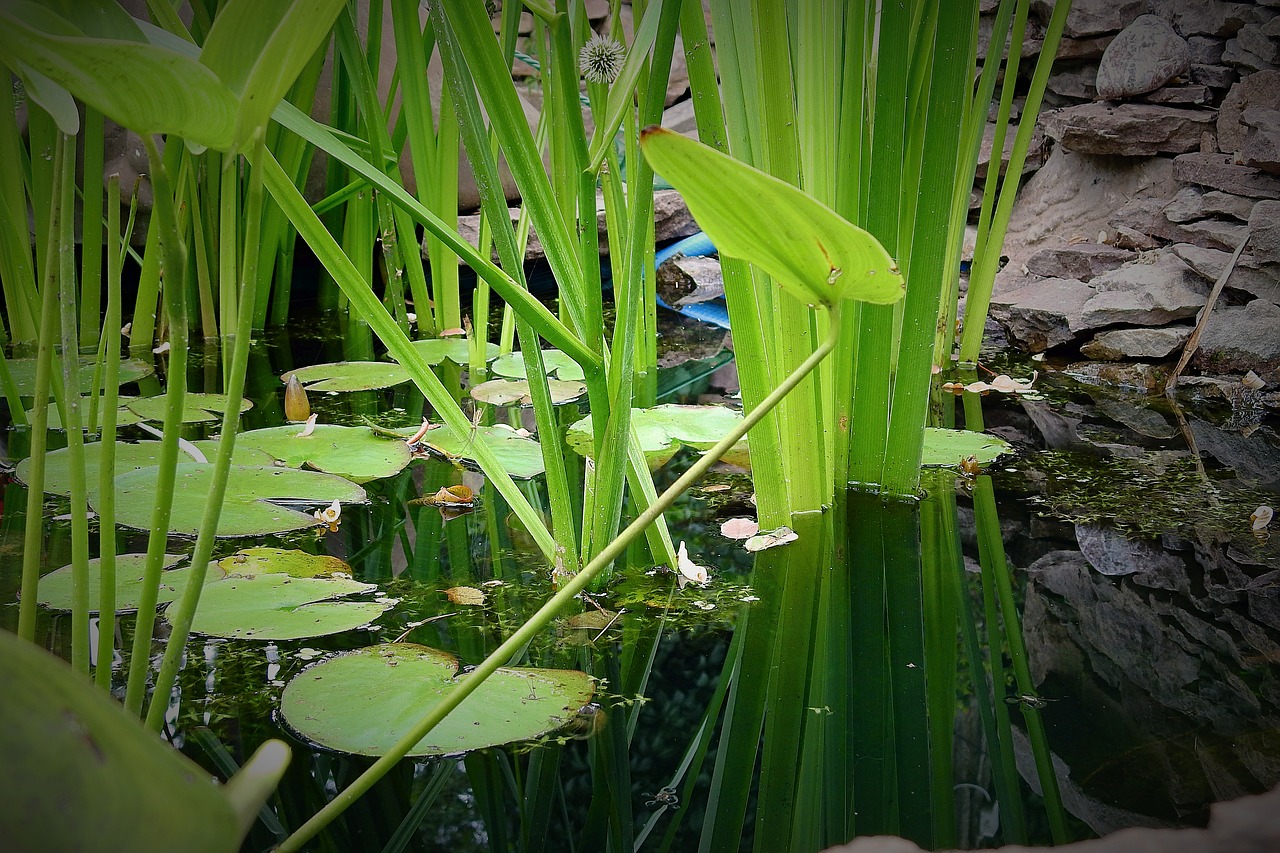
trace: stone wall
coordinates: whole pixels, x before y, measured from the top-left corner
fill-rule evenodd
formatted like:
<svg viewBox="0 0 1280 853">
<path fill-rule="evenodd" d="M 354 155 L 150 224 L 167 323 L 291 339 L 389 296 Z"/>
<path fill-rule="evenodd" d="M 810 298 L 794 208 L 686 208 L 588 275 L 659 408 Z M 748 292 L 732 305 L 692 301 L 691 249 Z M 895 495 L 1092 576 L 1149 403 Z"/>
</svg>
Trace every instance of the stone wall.
<svg viewBox="0 0 1280 853">
<path fill-rule="evenodd" d="M 1027 180 L 1015 207 L 1005 251 L 1011 261 L 998 276 L 991 315 L 1011 344 L 1031 352 L 1054 351 L 1093 359 L 1158 363 L 1177 358 L 1213 286 L 1242 240 L 1249 239 L 1212 311 L 1192 366 L 1205 372 L 1240 375 L 1252 370 L 1270 384 L 1280 381 L 1280 68 L 1280 0 L 1244 4 L 1219 0 L 1076 0 L 1072 7 L 1039 122 L 1048 141 L 1042 167 Z M 1042 28 L 1052 4 L 1039 0 L 1032 5 Z"/>
</svg>

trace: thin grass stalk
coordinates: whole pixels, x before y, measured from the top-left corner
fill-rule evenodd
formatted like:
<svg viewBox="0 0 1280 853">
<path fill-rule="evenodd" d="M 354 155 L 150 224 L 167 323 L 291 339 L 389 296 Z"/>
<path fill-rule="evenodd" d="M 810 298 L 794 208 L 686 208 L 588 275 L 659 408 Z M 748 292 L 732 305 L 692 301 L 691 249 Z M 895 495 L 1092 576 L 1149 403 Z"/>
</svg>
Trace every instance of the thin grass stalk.
<svg viewBox="0 0 1280 853">
<path fill-rule="evenodd" d="M 130 351 L 141 358 L 149 355 L 155 338 L 157 315 L 160 304 L 161 257 L 162 253 L 160 238 L 161 225 L 153 212 L 149 220 L 142 256 L 143 261 L 140 270 L 133 310 L 129 324 Z"/>
<path fill-rule="evenodd" d="M 428 733 L 491 675 L 531 642 L 562 609 L 573 600 L 640 535 L 694 483 L 698 480 L 762 418 L 767 411 L 796 387 L 835 346 L 835 338 L 828 338 L 801 367 L 774 390 L 758 410 L 749 414 L 725 437 L 705 453 L 588 564 L 540 607 L 538 611 L 460 681 L 387 752 L 277 848 L 282 853 L 296 850 L 347 808 L 398 762 Z M 838 314 L 838 305 L 832 310 Z"/>
<path fill-rule="evenodd" d="M 461 120 L 460 131 L 480 191 L 482 206 L 488 220 L 493 222 L 492 235 L 502 264 L 520 285 L 524 282 L 522 255 L 511 227 L 495 159 L 486 134 L 477 98 L 451 31 L 444 22 L 438 6 L 433 6 L 432 13 L 439 39 L 441 58 L 449 83 L 449 92 L 456 101 L 455 112 Z M 520 314 L 515 319 L 538 431 L 543 440 L 541 444 L 552 515 L 552 530 L 568 569 L 576 569 L 578 562 L 578 545 L 564 456 L 556 445 L 556 438 L 560 435 L 539 341 L 531 324 Z"/>
<path fill-rule="evenodd" d="M 202 335 L 206 341 L 217 340 L 218 321 L 214 285 L 209 269 L 210 251 L 208 228 L 209 222 L 205 215 L 200 188 L 200 167 L 211 158 L 216 163 L 222 160 L 215 154 L 203 156 L 199 162 L 189 156 L 186 161 L 186 182 L 188 202 L 183 206 L 183 231 L 191 235 L 189 262 L 194 262 L 196 291 L 198 302 Z M 189 222 L 190 230 L 186 227 Z"/>
<path fill-rule="evenodd" d="M 950 584 L 964 568 L 957 526 L 957 511 L 954 485 L 950 473 L 943 476 L 940 487 L 931 489 L 920 505 L 920 519 L 924 641 L 924 669 L 927 695 L 926 714 L 928 729 L 930 767 L 929 771 L 930 833 L 934 848 L 954 847 L 956 821 L 952 754 L 954 749 L 957 687 L 957 601 Z"/>
<path fill-rule="evenodd" d="M 890 255 L 898 255 L 903 172 L 902 155 L 906 139 L 906 86 L 910 48 L 910 10 L 905 0 L 888 0 L 881 5 L 878 26 L 878 52 L 875 66 L 873 134 L 870 151 L 870 177 L 866 229 L 884 245 Z M 882 468 L 887 451 L 891 377 L 891 359 L 895 306 L 860 305 L 861 313 L 857 347 L 851 427 L 853 439 L 848 473 L 850 481 L 866 484 L 882 484 Z"/>
<path fill-rule="evenodd" d="M 830 557 L 830 520 L 824 512 L 794 512 L 791 524 L 800 538 L 785 549 L 779 570 L 785 577 L 777 639 L 772 655 L 772 666 L 767 691 L 764 734 L 754 834 L 754 850 L 769 851 L 790 849 L 793 833 L 803 827 L 816 827 L 821 821 L 820 801 L 801 799 L 801 778 L 819 776 L 818 768 L 805 766 L 803 745 L 813 714 L 808 708 L 814 662 L 814 640 L 821 627 L 818 622 L 819 580 Z"/>
<path fill-rule="evenodd" d="M 53 182 L 54 152 L 59 131 L 50 115 L 43 109 L 28 101 L 27 131 L 28 143 L 24 158 L 28 183 L 27 188 L 31 214 L 34 225 L 34 243 L 37 262 L 47 257 L 49 245 L 56 242 L 56 235 L 51 232 L 50 218 L 52 209 L 56 203 L 56 189 Z M 23 209 L 21 217 L 13 220 L 15 224 L 25 221 L 27 213 Z M 37 269 L 37 280 L 44 279 L 44 269 Z"/>
<path fill-rule="evenodd" d="M 54 376 L 55 327 L 59 321 L 56 244 L 51 242 L 45 246 L 37 343 L 35 384 L 30 422 L 29 450 L 31 463 L 27 478 L 27 496 L 23 551 L 23 563 L 19 610 L 18 636 L 34 643 L 37 616 L 38 584 L 42 567 L 44 518 L 44 490 L 50 392 Z M 54 204 L 48 211 L 55 228 L 59 218 L 71 213 Z M 59 156 L 54 159 L 55 172 L 61 169 L 64 158 Z"/>
<path fill-rule="evenodd" d="M 51 221 L 51 236 L 55 235 L 58 254 L 57 273 L 61 339 L 61 382 L 63 394 L 62 423 L 67 435 L 67 442 L 71 511 L 72 592 L 72 629 L 71 662 L 73 669 L 88 674 L 90 667 L 90 651 L 88 590 L 88 521 L 87 486 L 81 413 L 77 318 L 77 291 L 74 225 L 76 148 L 74 138 L 59 134 L 54 154 L 61 161 L 55 173 L 59 213 Z"/>
<path fill-rule="evenodd" d="M 1035 684 L 1031 674 L 1000 532 L 993 485 L 988 475 L 980 475 L 974 485 L 974 512 L 982 561 L 991 565 L 1011 663 L 1019 695 L 1035 695 Z M 1019 703 L 1031 745 L 1054 845 L 1065 843 L 1069 840 L 1057 778 L 1039 710 L 1024 703 Z"/>
<path fill-rule="evenodd" d="M 261 169 L 250 172 L 245 208 L 245 238 L 243 249 L 244 268 L 237 285 L 239 305 L 229 372 L 225 389 L 226 403 L 208 497 L 191 561 L 189 579 L 173 613 L 167 615 L 172 627 L 156 678 L 152 701 L 148 707 L 146 725 L 157 733 L 163 725 L 171 691 L 181 663 L 214 546 L 238 428 L 250 347 L 254 307 L 254 288 L 257 278 L 263 197 Z M 229 157 L 223 163 L 223 169 L 238 170 L 238 159 Z M 260 135 L 255 145 L 255 153 L 260 155 L 265 149 Z"/>
<path fill-rule="evenodd" d="M 154 139 L 144 135 L 143 142 L 148 154 L 154 197 L 152 224 L 157 230 L 166 269 L 170 271 L 167 280 L 165 304 L 169 313 L 169 333 L 170 345 L 163 437 L 157 461 L 156 495 L 152 513 L 143 583 L 140 593 L 125 701 L 126 711 L 141 714 L 150 660 L 159 585 L 168 534 L 176 476 L 177 457 L 187 379 L 188 326 L 185 273 L 185 248 L 179 236 L 176 199 L 169 173 L 183 155 L 183 144 L 171 138 L 162 159 Z M 167 706 L 168 695 L 154 701 Z"/>
<path fill-rule="evenodd" d="M 117 335 L 121 320 L 121 282 L 123 259 L 122 243 L 120 216 L 120 175 L 112 174 L 106 183 L 107 223 L 106 304 L 101 339 L 107 345 L 103 375 L 103 407 L 101 421 L 98 496 L 96 504 L 99 525 L 99 613 L 96 682 L 102 689 L 111 690 L 116 613 L 116 541 L 114 484 L 120 354 L 120 347 Z"/>
<path fill-rule="evenodd" d="M 1011 179 L 1003 182 L 991 227 L 979 257 L 976 253 L 966 300 L 965 318 L 959 355 L 961 363 L 972 363 L 977 361 L 995 277 L 999 267 L 1000 248 L 1005 238 L 1023 167 L 1049 76 L 1071 5 L 1070 0 L 1064 0 L 1054 6 L 1026 98 L 1006 173 Z M 1010 55 L 1018 46 L 1010 45 Z"/>
<path fill-rule="evenodd" d="M 971 3 L 946 3 L 935 28 L 927 107 L 922 128 L 915 135 L 923 138 L 923 157 L 911 232 L 915 236 L 907 273 L 907 289 L 891 403 L 886 452 L 880 483 L 888 494 L 913 494 L 919 486 L 921 456 L 933 362 L 933 347 L 945 281 L 955 277 L 959 257 L 946 254 L 951 243 L 935 235 L 946 234 L 951 222 L 951 196 L 937 188 L 954 186 L 957 180 L 957 150 L 969 75 L 976 46 L 970 38 L 957 38 L 956 33 L 973 34 L 977 7 Z"/>
<path fill-rule="evenodd" d="M 7 330 L 0 323 L 0 343 L 35 341 L 37 336 L 40 308 L 40 296 L 37 289 L 30 242 L 25 224 L 27 220 L 27 202 L 23 169 L 24 155 L 15 116 L 16 108 L 12 86 L 0 86 L 0 218 L 12 226 L 0 229 L 0 288 L 3 292 Z M 10 402 L 10 412 L 22 412 L 22 406 L 15 407 Z"/>
<path fill-rule="evenodd" d="M 237 290 L 230 283 L 236 281 L 240 265 L 241 241 L 240 175 L 235 168 L 219 168 L 217 261 L 218 275 L 218 306 L 219 326 L 226 337 L 226 330 L 234 328 L 234 319 L 238 313 Z M 229 345 L 230 341 L 224 341 L 224 348 Z"/>
<path fill-rule="evenodd" d="M 80 344 L 87 347 L 96 344 L 101 313 L 102 252 L 97 249 L 103 245 L 103 223 L 102 210 L 104 187 L 102 179 L 105 155 L 103 142 L 104 120 L 101 112 L 86 105 L 80 137 L 83 141 L 81 243 L 83 247 L 79 297 L 80 305 Z"/>
</svg>

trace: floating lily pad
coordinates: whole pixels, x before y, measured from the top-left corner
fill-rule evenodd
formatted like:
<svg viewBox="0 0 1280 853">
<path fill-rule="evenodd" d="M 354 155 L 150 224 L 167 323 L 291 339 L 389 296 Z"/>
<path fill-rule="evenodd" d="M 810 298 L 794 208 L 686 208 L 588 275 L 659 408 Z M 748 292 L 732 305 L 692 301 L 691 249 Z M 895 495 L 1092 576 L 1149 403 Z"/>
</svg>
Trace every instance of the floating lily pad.
<svg viewBox="0 0 1280 853">
<path fill-rule="evenodd" d="M 265 547 L 254 547 L 243 549 L 220 560 L 218 564 L 224 572 L 241 575 L 280 573 L 299 578 L 331 577 L 337 574 L 352 575 L 352 568 L 341 559 L 332 556 L 311 554 L 300 550 Z"/>
<path fill-rule="evenodd" d="M 390 600 L 368 601 L 332 600 L 375 590 L 376 585 L 357 582 L 346 576 L 336 576 L 328 563 L 316 563 L 306 558 L 314 556 L 299 552 L 293 557 L 278 549 L 254 549 L 274 554 L 249 553 L 251 558 L 237 564 L 235 555 L 219 564 L 230 571 L 226 579 L 205 589 L 190 629 L 196 633 L 237 639 L 288 640 L 328 635 L 358 628 L 375 619 L 391 606 Z"/>
<path fill-rule="evenodd" d="M 281 378 L 286 384 L 291 377 L 296 377 L 309 391 L 340 392 L 368 390 L 386 388 L 409 381 L 409 374 L 399 363 L 356 361 L 314 365 L 301 368 L 283 374 Z"/>
<path fill-rule="evenodd" d="M 195 423 L 221 421 L 228 402 L 226 395 L 207 393 L 185 393 L 183 399 L 182 423 Z M 154 421 L 164 421 L 168 399 L 165 395 L 153 397 L 132 399 L 128 404 L 128 408 L 143 419 Z M 248 400 L 241 400 L 240 409 L 242 413 L 252 408 L 253 404 Z"/>
<path fill-rule="evenodd" d="M 427 431 L 421 443 L 447 457 L 474 461 L 474 446 L 476 442 L 484 442 L 493 452 L 509 475 L 518 479 L 529 479 L 545 471 L 540 444 L 535 439 L 521 435 L 509 426 L 500 424 L 491 426 L 482 425 L 460 438 L 445 426 Z"/>
<path fill-rule="evenodd" d="M 303 670 L 284 688 L 280 708 L 287 723 L 305 738 L 329 748 L 349 753 L 372 756 L 384 754 L 455 684 L 459 661 L 449 653 L 414 644 L 392 643 L 341 654 Z M 580 671 L 515 668 L 500 668 L 408 752 L 412 756 L 449 755 L 538 737 L 570 722 L 594 695 L 591 677 Z"/>
<path fill-rule="evenodd" d="M 6 365 L 20 394 L 24 396 L 34 396 L 35 390 L 36 360 L 30 358 L 6 359 Z M 153 366 L 141 360 L 130 358 L 121 360 L 118 381 L 121 386 L 150 375 L 154 372 Z M 95 361 L 94 355 L 80 356 L 80 384 L 82 389 L 86 389 L 91 384 Z M 60 368 L 55 358 L 55 370 Z"/>
<path fill-rule="evenodd" d="M 585 378 L 581 366 L 566 354 L 556 349 L 543 349 L 542 354 L 546 375 L 569 381 L 580 381 Z M 496 375 L 512 379 L 527 379 L 523 355 L 518 351 L 498 356 L 491 366 L 491 371 Z"/>
<path fill-rule="evenodd" d="M 117 426 L 123 426 L 140 422 L 143 418 L 126 407 L 127 403 L 137 398 L 124 396 L 118 398 L 118 406 L 116 410 Z M 80 415 L 82 427 L 94 431 L 101 430 L 103 410 L 102 401 L 99 401 L 95 423 L 89 426 L 86 422 L 89 416 L 89 396 L 81 396 Z M 57 405 L 51 401 L 48 406 L 48 429 L 64 429 Z M 33 410 L 27 410 L 26 415 L 29 423 L 34 416 Z"/>
<path fill-rule="evenodd" d="M 376 435 L 366 427 L 331 425 L 316 425 L 309 435 L 299 435 L 304 430 L 296 424 L 241 433 L 237 438 L 236 445 L 263 451 L 291 467 L 297 468 L 306 465 L 314 469 L 341 476 L 358 483 L 391 476 L 405 468 L 413 458 L 406 442 Z"/>
<path fill-rule="evenodd" d="M 672 457 L 681 445 L 704 451 L 713 446 L 742 421 L 741 413 L 723 406 L 698 406 L 669 404 L 647 409 L 632 409 L 632 424 L 651 467 L 659 467 Z M 593 428 L 590 414 L 569 427 L 566 438 L 571 447 L 582 455 L 589 456 L 593 450 Z M 743 466 L 748 464 L 747 442 L 745 438 L 722 457 L 724 461 Z"/>
<path fill-rule="evenodd" d="M 515 403 L 525 407 L 533 405 L 528 380 L 494 379 L 473 386 L 469 393 L 474 399 L 494 406 L 503 406 Z M 553 404 L 560 405 L 576 401 L 586 393 L 587 389 L 584 383 L 550 379 L 548 384 Z"/>
<path fill-rule="evenodd" d="M 470 347 L 468 340 L 464 338 L 437 338 L 412 341 L 412 345 L 430 365 L 437 365 L 443 361 L 448 360 L 459 366 L 469 365 Z M 485 342 L 485 361 L 491 361 L 499 355 L 500 349 L 497 345 Z"/>
<path fill-rule="evenodd" d="M 160 441 L 125 442 L 117 441 L 115 467 L 117 477 L 131 471 L 158 465 L 161 445 Z M 70 456 L 67 447 L 46 453 L 44 492 L 70 496 Z M 97 489 L 102 447 L 101 441 L 84 444 L 87 485 L 91 494 Z M 239 464 L 254 465 L 271 465 L 272 457 L 250 448 L 242 449 L 237 445 L 232 459 Z M 206 440 L 193 443 L 205 454 L 207 461 L 212 461 L 217 451 L 217 442 Z M 16 478 L 25 484 L 29 482 L 31 459 L 19 461 L 15 474 Z M 178 458 L 179 462 L 188 461 L 192 458 L 180 450 Z"/>
<path fill-rule="evenodd" d="M 1007 442 L 997 437 L 985 433 L 962 430 L 953 430 L 937 428 L 926 428 L 925 433 L 921 465 L 926 466 L 958 466 L 961 461 L 971 456 L 976 457 L 979 464 L 987 464 L 1004 454 L 1012 451 L 1012 446 Z"/>
<path fill-rule="evenodd" d="M 116 612 L 136 610 L 141 596 L 143 576 L 147 554 L 123 554 L 116 557 Z M 72 566 L 65 566 L 40 577 L 37 600 L 40 604 L 55 610 L 72 610 Z M 190 572 L 190 567 L 162 572 L 157 602 L 162 604 L 175 600 L 182 592 Z M 101 571 L 101 559 L 95 558 L 88 561 L 88 606 L 90 612 L 98 612 Z M 166 570 L 183 559 L 182 555 L 165 554 L 163 564 Z M 206 583 L 220 579 L 224 574 L 220 570 L 207 572 Z"/>
<path fill-rule="evenodd" d="M 330 474 L 286 468 L 232 465 L 217 533 L 219 537 L 258 536 L 308 528 L 318 524 L 314 515 L 278 505 L 275 501 L 318 506 L 336 500 L 346 503 L 363 502 L 366 498 L 364 490 L 347 479 Z M 213 464 L 191 463 L 178 464 L 169 532 L 178 535 L 194 536 L 198 534 L 212 483 Z M 149 530 L 152 503 L 156 490 L 157 467 L 147 467 L 126 473 L 116 479 L 116 512 L 119 525 Z"/>
</svg>

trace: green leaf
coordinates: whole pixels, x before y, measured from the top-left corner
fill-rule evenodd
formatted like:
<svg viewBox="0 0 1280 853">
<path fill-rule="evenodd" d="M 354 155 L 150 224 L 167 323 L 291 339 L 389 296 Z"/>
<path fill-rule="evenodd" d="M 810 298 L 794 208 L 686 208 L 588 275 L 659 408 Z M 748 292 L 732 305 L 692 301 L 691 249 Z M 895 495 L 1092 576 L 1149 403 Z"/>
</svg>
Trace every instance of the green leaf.
<svg viewBox="0 0 1280 853">
<path fill-rule="evenodd" d="M 327 39 L 337 16 L 345 5 L 344 0 L 231 0 L 222 5 L 202 47 L 200 61 L 212 70 L 240 99 L 234 134 L 234 147 L 243 149 L 257 129 L 266 125 L 272 112 L 318 49 Z"/>
<path fill-rule="evenodd" d="M 582 381 L 585 376 L 580 366 L 564 353 L 555 349 L 543 349 L 542 354 L 546 374 L 566 381 Z M 499 356 L 491 366 L 491 372 L 499 376 L 514 379 L 527 379 L 523 357 L 519 350 Z"/>
<path fill-rule="evenodd" d="M 117 442 L 115 448 L 115 468 L 117 476 L 130 471 L 158 465 L 161 442 L 157 441 L 133 442 Z M 67 447 L 45 453 L 45 493 L 70 496 L 70 455 Z M 102 446 L 102 442 L 92 442 L 83 446 L 86 474 L 91 492 L 97 485 Z M 27 483 L 31 459 L 25 459 L 17 464 L 15 475 L 20 482 Z"/>
<path fill-rule="evenodd" d="M 341 654 L 307 668 L 287 684 L 281 698 L 281 711 L 287 723 L 303 737 L 326 747 L 353 754 L 375 756 L 383 754 L 455 685 L 459 661 L 449 653 L 414 644 L 392 643 Z M 580 671 L 522 668 L 500 668 L 407 753 L 412 756 L 449 755 L 538 737 L 572 721 L 593 696 L 592 678 Z"/>
<path fill-rule="evenodd" d="M 404 469 L 413 458 L 406 442 L 378 436 L 366 427 L 331 425 L 316 425 L 310 435 L 302 436 L 303 428 L 296 424 L 241 433 L 237 438 L 236 445 L 260 450 L 291 467 L 298 468 L 304 465 L 360 483 L 393 475 Z"/>
<path fill-rule="evenodd" d="M 227 404 L 227 396 L 222 394 L 187 392 L 183 398 L 182 423 L 196 423 L 220 421 Z M 128 409 L 143 419 L 153 421 L 164 421 L 167 404 L 167 396 L 160 396 L 132 399 L 126 404 Z M 241 399 L 240 404 L 240 413 L 247 411 L 254 405 L 251 401 Z"/>
<path fill-rule="evenodd" d="M 341 392 L 379 389 L 389 387 L 409 381 L 410 377 L 406 369 L 399 364 L 386 362 L 342 362 L 308 366 L 285 373 L 280 377 L 286 384 L 291 377 L 295 377 L 310 391 Z"/>
<path fill-rule="evenodd" d="M 7 359 L 6 364 L 21 396 L 34 396 L 36 361 L 30 358 Z M 122 386 L 155 373 L 153 366 L 139 359 L 123 359 L 120 364 L 119 383 Z M 81 356 L 79 365 L 83 391 L 91 383 L 95 362 L 94 356 Z"/>
<path fill-rule="evenodd" d="M 802 302 L 830 306 L 845 298 L 885 304 L 896 302 L 905 295 L 905 281 L 893 260 L 876 238 L 846 220 L 825 205 L 795 187 L 676 132 L 652 126 L 642 132 L 641 147 L 650 164 L 681 192 L 692 214 L 722 254 L 737 257 L 757 265 Z"/>
<path fill-rule="evenodd" d="M 137 423 L 144 419 L 126 407 L 127 403 L 135 398 L 121 395 L 118 399 L 120 406 L 116 409 L 117 427 Z M 81 396 L 80 401 L 81 426 L 92 431 L 100 430 L 102 423 L 103 409 L 100 399 L 96 422 L 90 426 L 82 422 L 88 417 L 89 407 L 89 396 Z M 51 402 L 48 406 L 48 429 L 64 429 L 56 403 Z M 28 423 L 33 417 L 33 410 L 27 410 Z"/>
<path fill-rule="evenodd" d="M 742 421 L 741 413 L 722 406 L 699 406 L 668 404 L 646 409 L 632 409 L 632 426 L 651 468 L 659 467 L 672 457 L 681 445 L 700 450 L 708 450 Z M 588 415 L 568 428 L 566 440 L 573 449 L 584 456 L 590 456 L 593 451 L 593 437 L 592 416 Z M 748 464 L 747 442 L 745 438 L 723 456 L 724 461 L 743 466 Z"/>
<path fill-rule="evenodd" d="M 524 406 L 533 406 L 533 401 L 528 381 L 524 380 L 493 379 L 474 386 L 468 392 L 473 399 L 495 406 L 505 406 L 514 403 Z M 551 379 L 548 382 L 552 403 L 558 405 L 574 402 L 582 397 L 587 391 L 586 385 L 581 382 L 569 382 Z"/>
<path fill-rule="evenodd" d="M 367 498 L 362 488 L 343 478 L 324 473 L 283 468 L 232 465 L 230 471 L 226 494 L 217 533 L 219 537 L 259 536 L 314 527 L 318 522 L 314 515 L 277 505 L 274 501 L 308 504 L 314 506 L 325 505 L 337 500 L 343 503 L 361 503 Z M 193 537 L 198 534 L 213 476 L 213 464 L 185 462 L 178 464 L 169 533 Z M 116 478 L 116 512 L 118 524 L 145 530 L 150 528 L 151 508 L 156 491 L 157 467 L 151 466 L 124 474 Z"/>
<path fill-rule="evenodd" d="M 447 359 L 460 366 L 467 366 L 469 362 L 470 344 L 465 338 L 448 338 L 424 339 L 412 341 L 412 345 L 430 365 L 437 365 Z M 485 343 L 485 361 L 491 361 L 499 355 L 500 349 L 495 343 Z"/>
<path fill-rule="evenodd" d="M 529 479 L 545 471 L 540 445 L 535 439 L 519 434 L 509 426 L 498 424 L 491 426 L 478 426 L 475 431 L 459 438 L 447 427 L 439 427 L 428 431 L 420 442 L 450 458 L 460 458 L 475 463 L 474 444 L 481 442 L 487 446 L 510 476 L 519 479 Z"/>
<path fill-rule="evenodd" d="M 143 578 L 147 554 L 124 554 L 116 556 L 116 612 L 137 610 L 143 586 Z M 41 577 L 38 590 L 38 603 L 53 609 L 72 610 L 72 566 L 65 566 Z M 190 567 L 162 572 L 157 603 L 164 604 L 175 600 L 181 595 L 191 571 Z M 88 562 L 88 607 L 90 612 L 98 612 L 101 562 L 97 557 Z M 225 574 L 220 570 L 212 570 L 206 573 L 205 584 L 220 581 Z M 183 559 L 182 555 L 165 554 L 164 567 L 172 566 Z"/>
<path fill-rule="evenodd" d="M 33 3 L 14 0 L 0 7 L 0 55 L 10 67 L 21 62 L 69 90 L 72 94 L 138 134 L 172 134 L 208 147 L 225 150 L 231 146 L 239 101 L 208 67 L 175 51 L 138 41 L 86 37 L 64 20 Z"/>
<path fill-rule="evenodd" d="M 0 705 L 0 754 L 5 755 L 6 795 L 0 799 L 0 826 L 4 827 L 6 850 L 71 850 L 110 849 L 144 853 L 178 850 L 232 851 L 241 847 L 237 817 L 223 787 L 213 783 L 209 774 L 143 727 L 121 704 L 58 658 L 6 631 L 0 631 L 0 681 L 6 694 Z"/>
<path fill-rule="evenodd" d="M 1011 452 L 1013 448 L 1008 442 L 989 434 L 964 430 L 953 430 L 937 428 L 925 428 L 921 465 L 926 466 L 958 466 L 966 457 L 974 456 L 980 464 L 990 463 L 1003 454 Z"/>
<path fill-rule="evenodd" d="M 229 574 L 225 580 L 204 588 L 191 629 L 195 633 L 239 639 L 268 640 L 290 640 L 328 635 L 358 628 L 374 620 L 392 606 L 390 601 L 335 601 L 330 599 L 374 591 L 377 585 L 360 583 L 347 577 L 296 577 L 284 571 L 253 574 Z"/>
<path fill-rule="evenodd" d="M 281 573 L 298 578 L 331 577 L 336 574 L 351 575 L 353 570 L 346 562 L 334 556 L 311 554 L 301 550 L 266 547 L 252 547 L 243 549 L 217 562 L 223 572 L 244 575 Z"/>
</svg>

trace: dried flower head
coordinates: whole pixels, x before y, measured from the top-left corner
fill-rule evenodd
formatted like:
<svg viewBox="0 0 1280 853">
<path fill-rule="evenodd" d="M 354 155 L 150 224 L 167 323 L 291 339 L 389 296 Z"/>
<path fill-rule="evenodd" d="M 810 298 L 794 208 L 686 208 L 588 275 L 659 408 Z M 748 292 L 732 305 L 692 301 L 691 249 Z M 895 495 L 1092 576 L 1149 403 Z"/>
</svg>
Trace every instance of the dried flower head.
<svg viewBox="0 0 1280 853">
<path fill-rule="evenodd" d="M 610 84 L 616 79 L 621 70 L 625 54 L 625 47 L 611 38 L 600 34 L 594 34 L 581 49 L 579 56 L 580 70 L 589 82 Z"/>
</svg>

